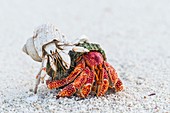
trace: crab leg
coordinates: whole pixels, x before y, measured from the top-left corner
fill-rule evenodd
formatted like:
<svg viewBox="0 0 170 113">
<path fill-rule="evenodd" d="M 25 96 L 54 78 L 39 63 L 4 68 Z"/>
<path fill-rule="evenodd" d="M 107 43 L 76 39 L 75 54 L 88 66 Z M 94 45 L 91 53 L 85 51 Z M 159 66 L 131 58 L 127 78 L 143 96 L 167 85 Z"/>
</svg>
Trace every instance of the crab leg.
<svg viewBox="0 0 170 113">
<path fill-rule="evenodd" d="M 82 71 L 85 67 L 85 63 L 84 60 L 81 60 L 79 64 L 75 67 L 74 71 L 72 71 L 70 75 L 63 79 L 59 80 L 51 81 L 47 82 L 47 87 L 50 89 L 58 88 L 63 86 L 73 81 Z"/>
<path fill-rule="evenodd" d="M 110 87 L 113 87 L 113 85 L 116 91 L 117 92 L 123 90 L 123 84 L 121 80 L 119 79 L 117 74 L 115 70 L 109 63 L 105 62 L 104 61 L 104 65 L 108 73 L 110 79 L 112 83 L 112 86 Z"/>
<path fill-rule="evenodd" d="M 40 84 L 40 76 L 42 69 L 43 68 L 41 68 L 36 77 L 35 87 L 34 90 L 34 94 L 36 94 L 38 89 L 38 85 Z"/>
<path fill-rule="evenodd" d="M 83 87 L 79 90 L 77 95 L 79 95 L 79 97 L 84 98 L 88 96 L 92 89 L 93 84 L 95 80 L 95 75 L 91 70 L 90 73 L 88 75 L 86 83 L 83 85 Z"/>
<path fill-rule="evenodd" d="M 36 94 L 38 89 L 38 85 L 39 85 L 41 80 L 42 84 L 44 82 L 44 78 L 46 74 L 46 66 L 48 58 L 47 55 L 46 55 L 42 61 L 42 66 L 40 70 L 36 76 L 36 81 L 34 91 L 35 95 Z"/>
<path fill-rule="evenodd" d="M 69 85 L 62 89 L 62 91 L 61 91 L 57 94 L 57 98 L 62 97 L 69 97 L 73 95 L 76 91 L 76 89 L 79 90 L 84 84 L 87 80 L 87 78 L 90 73 L 90 72 L 89 68 L 85 68 L 80 75 L 81 76 L 79 76 L 75 79 L 73 83 L 69 84 Z"/>
<path fill-rule="evenodd" d="M 108 90 L 109 84 L 109 80 L 108 75 L 105 69 L 103 67 L 102 72 L 102 83 L 98 85 L 98 89 L 97 94 L 98 98 L 100 96 L 103 96 L 106 92 Z"/>
<path fill-rule="evenodd" d="M 123 90 L 123 85 L 122 81 L 118 78 L 117 83 L 115 85 L 116 92 Z"/>
<path fill-rule="evenodd" d="M 42 70 L 40 75 L 40 79 L 42 83 L 44 83 L 44 79 L 47 74 L 46 70 L 46 66 L 48 61 L 48 56 L 46 54 L 44 58 L 43 57 L 42 66 Z"/>
</svg>

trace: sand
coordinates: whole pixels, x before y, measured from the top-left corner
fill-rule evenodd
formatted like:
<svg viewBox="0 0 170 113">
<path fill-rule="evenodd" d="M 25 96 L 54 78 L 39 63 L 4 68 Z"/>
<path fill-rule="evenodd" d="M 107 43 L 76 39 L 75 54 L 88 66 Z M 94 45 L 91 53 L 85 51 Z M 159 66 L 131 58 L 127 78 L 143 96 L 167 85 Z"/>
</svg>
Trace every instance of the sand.
<svg viewBox="0 0 170 113">
<path fill-rule="evenodd" d="M 97 0 L 74 0 L 70 1 L 62 0 L 52 0 L 48 1 L 42 0 L 1 0 L 0 3 L 0 71 L 0 113 L 30 113 L 49 112 L 68 113 L 72 112 L 77 113 L 116 113 L 133 113 L 137 112 L 144 113 L 154 113 L 152 112 L 166 113 L 170 112 L 170 89 L 169 85 L 170 81 L 170 14 L 170 1 L 168 0 L 124 0 L 120 1 L 110 0 L 105 1 Z M 123 82 L 125 87 L 124 91 L 116 93 L 109 91 L 104 97 L 94 97 L 90 96 L 86 99 L 80 99 L 77 97 L 54 99 L 58 90 L 48 90 L 44 84 L 40 85 L 37 95 L 34 95 L 32 91 L 35 83 L 35 77 L 40 67 L 40 63 L 35 62 L 28 56 L 22 52 L 22 47 L 28 38 L 32 36 L 35 28 L 40 25 L 48 22 L 57 25 L 60 30 L 71 40 L 81 36 L 83 34 L 87 35 L 92 42 L 96 42 L 100 44 L 106 52 L 108 60 L 108 62 L 114 66 Z"/>
</svg>

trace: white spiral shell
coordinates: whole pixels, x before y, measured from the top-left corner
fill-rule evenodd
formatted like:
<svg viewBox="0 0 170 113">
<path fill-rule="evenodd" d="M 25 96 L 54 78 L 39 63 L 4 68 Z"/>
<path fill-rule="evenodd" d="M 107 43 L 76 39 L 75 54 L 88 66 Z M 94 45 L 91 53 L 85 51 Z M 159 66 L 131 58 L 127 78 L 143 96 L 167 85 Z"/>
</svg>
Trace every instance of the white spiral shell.
<svg viewBox="0 0 170 113">
<path fill-rule="evenodd" d="M 53 41 L 54 40 L 56 40 L 60 42 L 65 44 L 68 43 L 65 38 L 63 34 L 60 32 L 59 31 L 54 25 L 50 24 L 46 24 L 39 26 L 35 31 L 33 37 L 29 38 L 23 48 L 23 51 L 27 54 L 32 57 L 33 60 L 40 62 L 42 61 L 43 50 L 42 46 L 47 44 Z"/>
</svg>

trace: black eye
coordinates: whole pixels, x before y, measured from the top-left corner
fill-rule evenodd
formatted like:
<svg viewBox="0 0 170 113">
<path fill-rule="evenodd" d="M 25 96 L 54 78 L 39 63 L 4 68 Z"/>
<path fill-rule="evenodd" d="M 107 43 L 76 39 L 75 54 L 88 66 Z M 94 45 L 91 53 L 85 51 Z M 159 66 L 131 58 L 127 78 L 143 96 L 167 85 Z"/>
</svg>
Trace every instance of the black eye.
<svg viewBox="0 0 170 113">
<path fill-rule="evenodd" d="M 50 50 L 51 55 L 52 54 L 52 50 Z"/>
</svg>

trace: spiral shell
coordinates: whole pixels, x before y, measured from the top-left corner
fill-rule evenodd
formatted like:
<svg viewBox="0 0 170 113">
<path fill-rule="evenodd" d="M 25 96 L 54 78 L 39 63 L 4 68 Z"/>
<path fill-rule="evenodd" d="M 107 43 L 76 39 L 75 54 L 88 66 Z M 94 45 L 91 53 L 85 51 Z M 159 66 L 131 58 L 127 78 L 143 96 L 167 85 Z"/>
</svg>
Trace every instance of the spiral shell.
<svg viewBox="0 0 170 113">
<path fill-rule="evenodd" d="M 42 61 L 43 53 L 43 45 L 45 45 L 55 40 L 59 41 L 57 42 L 67 43 L 66 40 L 64 36 L 54 25 L 50 24 L 46 24 L 39 26 L 35 31 L 33 37 L 29 38 L 23 48 L 23 51 L 27 54 L 32 57 L 33 60 L 40 62 Z"/>
</svg>

